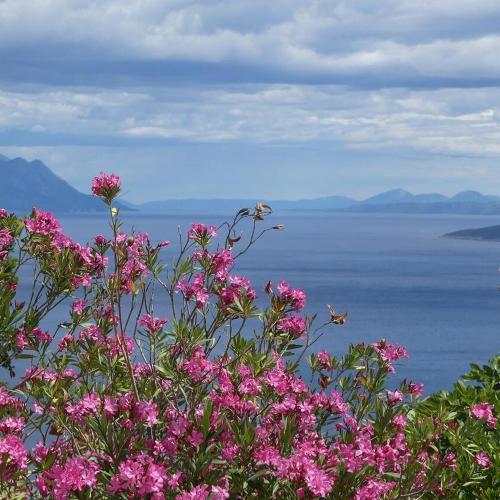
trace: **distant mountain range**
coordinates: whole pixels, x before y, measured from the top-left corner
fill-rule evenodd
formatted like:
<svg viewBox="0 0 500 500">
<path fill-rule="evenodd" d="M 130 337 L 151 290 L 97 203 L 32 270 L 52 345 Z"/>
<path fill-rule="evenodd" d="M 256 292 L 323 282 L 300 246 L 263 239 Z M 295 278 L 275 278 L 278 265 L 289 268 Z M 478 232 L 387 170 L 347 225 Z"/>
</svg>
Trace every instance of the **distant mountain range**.
<svg viewBox="0 0 500 500">
<path fill-rule="evenodd" d="M 396 189 L 376 195 L 364 200 L 356 200 L 349 197 L 336 195 L 312 199 L 290 200 L 220 199 L 171 199 L 134 205 L 123 200 L 116 205 L 124 210 L 138 210 L 146 212 L 162 212 L 180 209 L 191 210 L 203 210 L 234 211 L 246 206 L 252 206 L 258 201 L 266 202 L 276 210 L 292 209 L 297 210 L 325 210 L 366 213 L 453 214 L 485 214 L 500 215 L 500 197 L 482 194 L 475 191 L 465 191 L 450 197 L 437 193 L 415 195 L 402 189 Z M 101 212 L 106 210 L 105 206 L 96 198 L 88 194 L 81 193 L 51 171 L 45 164 L 38 160 L 30 161 L 20 158 L 10 159 L 0 154 L 0 207 L 11 210 L 27 212 L 34 206 L 58 212 Z"/>
<path fill-rule="evenodd" d="M 332 210 L 347 212 L 372 213 L 455 214 L 500 214 L 500 197 L 487 195 L 474 191 L 465 191 L 449 197 L 436 193 L 415 195 L 402 189 L 394 189 L 360 201 L 344 196 L 332 196 L 312 199 L 296 200 L 264 200 L 275 209 Z M 177 209 L 210 210 L 234 210 L 244 206 L 252 206 L 256 200 L 218 199 L 184 199 L 176 200 L 168 200 L 149 202 L 136 207 L 141 210 L 151 212 L 159 212 Z"/>
<path fill-rule="evenodd" d="M 30 161 L 20 158 L 10 159 L 0 154 L 0 207 L 8 210 L 28 213 L 33 207 L 56 212 L 103 212 L 107 210 L 104 204 L 97 198 L 88 194 L 81 193 L 51 171 L 45 164 L 38 160 Z M 121 204 L 117 204 L 121 208 L 127 210 L 128 208 Z"/>
</svg>

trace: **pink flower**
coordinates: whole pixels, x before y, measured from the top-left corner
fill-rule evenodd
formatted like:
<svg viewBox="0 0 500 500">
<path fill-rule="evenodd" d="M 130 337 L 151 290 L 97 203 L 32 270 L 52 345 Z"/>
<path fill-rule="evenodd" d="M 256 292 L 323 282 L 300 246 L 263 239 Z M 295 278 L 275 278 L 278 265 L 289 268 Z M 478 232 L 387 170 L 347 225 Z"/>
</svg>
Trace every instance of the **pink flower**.
<svg viewBox="0 0 500 500">
<path fill-rule="evenodd" d="M 409 358 L 408 354 L 406 350 L 396 344 L 391 344 L 386 342 L 385 339 L 381 339 L 381 340 L 371 345 L 379 355 L 384 362 L 387 363 L 388 369 L 391 372 L 395 372 L 391 364 L 391 363 L 396 362 L 400 357 Z"/>
<path fill-rule="evenodd" d="M 5 260 L 8 254 L 10 244 L 11 244 L 13 240 L 12 236 L 7 228 L 1 228 L 0 231 L 0 261 Z"/>
<path fill-rule="evenodd" d="M 457 467 L 456 461 L 456 457 L 455 453 L 451 452 L 450 451 L 443 459 L 443 465 L 449 468 L 450 470 L 455 471 Z"/>
<path fill-rule="evenodd" d="M 381 498 L 397 486 L 397 482 L 391 482 L 377 481 L 373 479 L 369 479 L 364 485 L 356 490 L 355 500 L 377 500 Z"/>
<path fill-rule="evenodd" d="M 181 366 L 182 370 L 186 371 L 194 382 L 200 382 L 206 378 L 216 369 L 216 365 L 210 360 L 206 358 L 203 348 L 199 347 L 195 349 L 195 350 L 191 358 L 184 361 Z"/>
<path fill-rule="evenodd" d="M 137 324 L 140 326 L 145 327 L 150 334 L 154 334 L 159 332 L 167 322 L 167 318 L 162 318 L 154 317 L 148 314 L 144 314 L 138 321 Z"/>
<path fill-rule="evenodd" d="M 83 276 L 74 276 L 71 280 L 71 284 L 76 288 L 82 286 L 86 287 L 91 285 L 91 283 L 92 277 L 87 273 L 85 273 L 81 275 Z"/>
<path fill-rule="evenodd" d="M 72 313 L 78 316 L 79 316 L 83 315 L 84 309 L 87 305 L 89 303 L 85 300 L 78 300 L 74 301 L 71 307 L 72 311 Z"/>
<path fill-rule="evenodd" d="M 54 464 L 51 468 L 43 472 L 37 479 L 36 484 L 43 495 L 51 493 L 53 497 L 59 500 L 65 500 L 69 498 L 71 493 L 81 492 L 87 488 L 93 488 L 97 482 L 97 475 L 100 470 L 99 466 L 95 463 L 83 457 L 70 458 L 62 465 L 59 463 Z"/>
<path fill-rule="evenodd" d="M 294 338 L 304 337 L 306 333 L 306 323 L 304 319 L 299 316 L 295 316 L 291 315 L 284 318 L 278 321 L 277 326 L 277 330 L 281 332 L 286 332 Z"/>
<path fill-rule="evenodd" d="M 116 196 L 120 190 L 121 183 L 120 179 L 117 175 L 113 174 L 108 175 L 103 172 L 100 172 L 99 176 L 95 177 L 92 182 L 92 191 L 95 195 L 103 198 L 106 202 L 110 203 Z"/>
<path fill-rule="evenodd" d="M 422 396 L 424 389 L 424 385 L 422 384 L 416 384 L 412 382 L 408 383 L 407 387 L 409 394 L 419 397 Z"/>
<path fill-rule="evenodd" d="M 31 453 L 32 457 L 36 460 L 35 461 L 39 463 L 43 461 L 47 458 L 49 452 L 48 448 L 44 446 L 42 442 L 37 442 Z"/>
<path fill-rule="evenodd" d="M 230 497 L 229 492 L 225 489 L 219 486 L 218 486 L 213 485 L 211 489 L 210 500 L 224 500 L 229 498 Z"/>
<path fill-rule="evenodd" d="M 104 399 L 103 410 L 107 417 L 110 418 L 114 417 L 118 412 L 118 407 L 117 403 L 116 398 L 114 398 L 109 396 L 105 396 Z"/>
<path fill-rule="evenodd" d="M 333 487 L 333 480 L 322 470 L 316 467 L 307 467 L 305 475 L 305 480 L 308 487 L 313 494 L 321 497 L 325 496 L 329 494 Z"/>
<path fill-rule="evenodd" d="M 202 308 L 206 304 L 209 298 L 208 291 L 204 288 L 205 274 L 196 274 L 193 278 L 192 283 L 187 280 L 182 280 L 177 283 L 176 287 L 177 291 L 179 291 L 183 294 L 186 301 L 188 301 L 193 297 L 196 301 L 196 308 Z"/>
<path fill-rule="evenodd" d="M 205 224 L 199 223 L 193 223 L 190 227 L 188 234 L 188 238 L 195 241 L 199 242 L 211 237 L 215 237 L 217 235 L 217 231 L 215 226 L 211 225 L 208 228 Z"/>
<path fill-rule="evenodd" d="M 276 286 L 279 292 L 282 300 L 286 303 L 291 305 L 294 310 L 299 312 L 304 308 L 306 300 L 306 296 L 303 290 L 294 288 L 290 288 L 287 282 L 283 281 Z"/>
<path fill-rule="evenodd" d="M 0 220 L 3 219 L 4 219 L 8 217 L 8 212 L 4 209 L 0 209 Z"/>
<path fill-rule="evenodd" d="M 261 388 L 260 384 L 250 377 L 249 379 L 245 380 L 239 385 L 238 390 L 240 393 L 245 394 L 251 397 L 254 397 L 258 395 L 261 389 Z"/>
<path fill-rule="evenodd" d="M 480 420 L 487 421 L 488 425 L 491 429 L 495 428 L 497 420 L 493 413 L 494 405 L 489 403 L 480 403 L 471 405 L 471 412 L 474 417 Z"/>
<path fill-rule="evenodd" d="M 102 235 L 97 235 L 94 240 L 96 245 L 101 246 L 108 244 L 110 242 Z"/>
<path fill-rule="evenodd" d="M 94 342 L 100 342 L 104 341 L 104 337 L 101 329 L 95 325 L 91 325 L 81 331 L 79 335 L 79 342 L 83 342 L 87 340 Z"/>
<path fill-rule="evenodd" d="M 44 409 L 42 405 L 37 401 L 36 400 L 33 404 L 33 409 L 34 413 L 39 414 L 41 414 L 40 415 L 44 413 Z"/>
<path fill-rule="evenodd" d="M 329 397 L 327 402 L 329 411 L 334 413 L 338 413 L 342 415 L 346 415 L 349 411 L 349 406 L 343 399 L 340 393 L 336 391 L 332 391 L 331 395 Z"/>
<path fill-rule="evenodd" d="M 28 344 L 29 343 L 26 337 L 24 330 L 18 330 L 16 334 L 16 347 L 21 351 L 25 349 L 25 348 Z"/>
<path fill-rule="evenodd" d="M 480 465 L 483 467 L 488 468 L 492 465 L 491 461 L 487 455 L 483 452 L 478 452 L 475 456 L 475 461 Z"/>
<path fill-rule="evenodd" d="M 24 223 L 28 231 L 35 234 L 53 236 L 61 232 L 61 228 L 59 223 L 51 213 L 38 210 L 39 209 L 35 208 L 31 217 L 31 218 L 25 220 Z"/>
<path fill-rule="evenodd" d="M 400 391 L 386 391 L 388 403 L 389 405 L 393 405 L 403 400 L 404 396 Z"/>
<path fill-rule="evenodd" d="M 0 432 L 7 434 L 19 434 L 23 432 L 25 425 L 25 421 L 23 417 L 6 417 L 2 420 L 0 420 Z"/>
<path fill-rule="evenodd" d="M 197 486 L 188 492 L 178 494 L 175 498 L 177 500 L 208 500 L 210 493 L 208 487 L 205 483 L 201 485 Z"/>
<path fill-rule="evenodd" d="M 230 270 L 234 263 L 234 260 L 230 249 L 224 249 L 216 253 L 211 256 L 211 262 L 213 266 L 213 271 L 217 280 L 222 281 L 226 280 Z M 247 289 L 250 284 L 247 279 L 248 285 Z"/>
<path fill-rule="evenodd" d="M 4 462 L 7 471 L 3 470 L 3 474 L 12 469 L 10 472 L 16 472 L 19 470 L 26 470 L 27 468 L 28 455 L 23 442 L 19 437 L 9 434 L 4 438 L 0 438 L 0 463 Z M 3 478 L 0 474 L 0 484 Z"/>
<path fill-rule="evenodd" d="M 35 327 L 32 331 L 31 333 L 35 336 L 38 341 L 43 342 L 50 342 L 52 339 L 51 335 L 47 332 L 43 331 L 38 327 Z"/>
<path fill-rule="evenodd" d="M 397 415 L 393 417 L 392 422 L 396 427 L 399 430 L 397 431 L 401 431 L 406 426 L 407 420 L 406 422 L 406 417 L 403 415 Z"/>
<path fill-rule="evenodd" d="M 63 370 L 62 375 L 63 378 L 67 378 L 76 380 L 78 377 L 75 371 L 74 370 L 70 368 L 67 368 Z"/>
<path fill-rule="evenodd" d="M 59 349 L 61 349 L 62 350 L 67 348 L 72 345 L 73 341 L 73 337 L 71 334 L 67 334 L 65 335 L 64 335 L 58 344 Z"/>
<path fill-rule="evenodd" d="M 89 416 L 97 416 L 101 407 L 101 400 L 99 394 L 95 392 L 84 394 L 81 400 L 75 403 L 67 403 L 65 409 L 66 414 L 68 415 L 70 419 L 76 422 L 80 422 L 84 419 Z"/>
<path fill-rule="evenodd" d="M 0 384 L 0 408 L 6 408 L 10 407 L 14 408 L 19 409 L 23 407 L 23 403 L 18 397 L 11 395 L 6 387 Z"/>
<path fill-rule="evenodd" d="M 147 401 L 139 402 L 134 409 L 134 417 L 141 421 L 145 421 L 149 427 L 151 427 L 159 422 L 158 417 L 158 407 L 155 402 Z"/>
<path fill-rule="evenodd" d="M 320 365 L 320 368 L 326 370 L 330 370 L 332 369 L 331 358 L 328 352 L 323 350 L 324 351 L 321 351 L 316 354 L 316 358 Z"/>
<path fill-rule="evenodd" d="M 204 440 L 204 436 L 202 432 L 195 430 L 193 430 L 187 437 L 186 439 L 189 444 L 193 447 L 198 447 Z"/>
<path fill-rule="evenodd" d="M 9 246 L 13 240 L 13 236 L 12 236 L 7 228 L 1 228 L 0 231 L 0 248 Z"/>
</svg>

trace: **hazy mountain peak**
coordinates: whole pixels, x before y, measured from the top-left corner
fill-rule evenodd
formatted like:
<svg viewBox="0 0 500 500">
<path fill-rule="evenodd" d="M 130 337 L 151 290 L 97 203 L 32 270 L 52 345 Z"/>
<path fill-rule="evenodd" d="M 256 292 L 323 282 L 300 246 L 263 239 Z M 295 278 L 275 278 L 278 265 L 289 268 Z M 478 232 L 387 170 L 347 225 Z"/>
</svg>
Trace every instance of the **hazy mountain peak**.
<svg viewBox="0 0 500 500">
<path fill-rule="evenodd" d="M 411 201 L 414 197 L 414 195 L 407 191 L 401 188 L 390 190 L 371 197 L 363 201 L 362 203 L 369 204 L 381 204 L 398 203 L 407 202 Z"/>
<path fill-rule="evenodd" d="M 468 191 L 463 191 L 459 193 L 452 197 L 453 201 L 465 202 L 484 203 L 488 203 L 493 201 L 500 202 L 500 198 L 496 196 L 488 195 L 483 195 L 482 193 L 472 190 L 466 190 Z"/>
<path fill-rule="evenodd" d="M 93 196 L 81 193 L 55 174 L 40 160 L 28 161 L 20 157 L 11 159 L 2 156 L 0 164 L 0 208 L 28 213 L 34 207 L 58 212 L 105 211 L 106 209 L 102 202 Z"/>
</svg>

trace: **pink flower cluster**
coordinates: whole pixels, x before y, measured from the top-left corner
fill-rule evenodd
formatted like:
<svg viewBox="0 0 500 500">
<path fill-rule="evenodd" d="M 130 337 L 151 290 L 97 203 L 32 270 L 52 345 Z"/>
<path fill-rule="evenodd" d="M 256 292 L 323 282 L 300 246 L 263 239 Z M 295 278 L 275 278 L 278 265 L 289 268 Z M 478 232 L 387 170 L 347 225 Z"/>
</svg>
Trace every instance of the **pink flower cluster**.
<svg viewBox="0 0 500 500">
<path fill-rule="evenodd" d="M 118 176 L 114 174 L 106 174 L 102 171 L 98 176 L 93 179 L 91 188 L 93 193 L 97 196 L 101 197 L 110 203 L 113 198 L 117 195 L 120 189 L 121 182 Z"/>
<path fill-rule="evenodd" d="M 278 321 L 277 326 L 277 331 L 287 333 L 293 338 L 298 338 L 306 336 L 306 324 L 305 319 L 299 316 L 291 315 L 283 318 Z"/>
<path fill-rule="evenodd" d="M 45 212 L 35 208 L 33 211 L 33 216 L 30 218 L 25 220 L 25 225 L 27 230 L 31 233 L 39 235 L 52 236 L 59 236 L 61 232 L 61 228 L 60 224 L 50 212 Z"/>
<path fill-rule="evenodd" d="M 207 227 L 205 224 L 199 223 L 193 223 L 190 228 L 188 232 L 188 239 L 193 240 L 197 242 L 202 242 L 208 239 L 217 235 L 217 229 L 215 226 L 211 225 Z"/>
<path fill-rule="evenodd" d="M 387 363 L 388 370 L 391 372 L 394 372 L 394 367 L 393 369 L 392 364 L 402 357 L 407 358 L 409 357 L 406 349 L 395 344 L 387 343 L 385 339 L 383 339 L 371 345 L 378 353 L 383 361 Z"/>
<path fill-rule="evenodd" d="M 294 311 L 300 312 L 304 308 L 306 300 L 306 296 L 303 290 L 296 288 L 291 288 L 287 282 L 283 281 L 277 285 L 278 292 L 279 290 L 281 300 L 287 305 L 289 305 Z"/>
<path fill-rule="evenodd" d="M 101 276 L 108 263 L 108 258 L 89 246 L 83 246 L 75 242 L 70 238 L 62 233 L 59 221 L 49 212 L 45 212 L 35 208 L 30 218 L 25 219 L 24 224 L 31 237 L 31 243 L 30 248 L 31 252 L 41 255 L 51 259 L 50 266 L 56 267 L 57 256 L 66 251 L 72 259 L 67 262 L 65 271 L 71 278 L 72 285 L 76 288 L 91 285 L 92 275 Z"/>
<path fill-rule="evenodd" d="M 149 455 L 141 454 L 130 458 L 121 463 L 118 469 L 118 473 L 112 477 L 108 490 L 113 494 L 122 493 L 129 493 L 133 498 L 137 495 L 141 498 L 150 498 L 154 500 L 162 500 L 165 498 L 163 493 L 165 486 L 169 485 L 169 479 L 167 476 L 165 468 L 162 464 L 156 463 Z M 176 483 L 175 478 L 172 486 Z"/>
<path fill-rule="evenodd" d="M 320 369 L 327 370 L 332 370 L 332 363 L 330 354 L 326 351 L 322 350 L 316 354 L 316 358 L 319 363 Z"/>
<path fill-rule="evenodd" d="M 476 452 L 475 459 L 476 463 L 485 468 L 487 468 L 491 467 L 492 463 L 490 459 L 486 453 L 482 452 L 478 452 L 477 454 Z"/>
<path fill-rule="evenodd" d="M 68 459 L 65 463 L 57 463 L 37 477 L 35 483 L 41 494 L 45 496 L 49 494 L 58 500 L 64 500 L 69 499 L 72 493 L 80 493 L 86 490 L 89 491 L 96 485 L 97 479 L 97 475 L 100 470 L 98 464 L 91 460 L 83 457 L 73 457 Z"/>
<path fill-rule="evenodd" d="M 245 299 L 252 301 L 256 299 L 257 295 L 251 284 L 250 280 L 244 277 L 238 276 L 229 276 L 228 279 L 229 283 L 218 293 L 224 305 L 228 306 L 232 304 L 237 300 L 241 302 Z"/>
<path fill-rule="evenodd" d="M 39 327 L 35 327 L 30 331 L 23 329 L 19 329 L 16 334 L 16 347 L 21 351 L 25 349 L 28 346 L 32 348 L 39 342 L 50 342 L 52 339 L 52 337 L 49 333 L 44 331 Z"/>
<path fill-rule="evenodd" d="M 186 279 L 180 280 L 176 286 L 177 290 L 181 292 L 184 296 L 185 300 L 188 301 L 194 298 L 196 302 L 196 307 L 201 308 L 207 303 L 209 298 L 209 294 L 205 286 L 205 281 L 206 277 L 205 274 L 195 274 L 193 278 L 192 282 Z"/>
<path fill-rule="evenodd" d="M 7 256 L 8 254 L 9 248 L 13 240 L 12 236 L 7 228 L 0 228 L 0 261 L 4 260 Z"/>
<path fill-rule="evenodd" d="M 145 262 L 146 257 L 148 253 L 149 239 L 148 235 L 144 233 L 137 233 L 133 235 L 129 235 L 125 233 L 120 233 L 117 237 L 115 250 L 119 258 L 118 266 L 119 270 L 117 275 L 113 274 L 109 277 L 112 279 L 120 279 L 120 288 L 122 292 L 129 294 L 133 292 L 136 282 L 147 278 L 149 271 Z"/>
<path fill-rule="evenodd" d="M 480 420 L 485 420 L 488 424 L 489 428 L 494 429 L 497 423 L 497 419 L 493 413 L 494 405 L 490 403 L 479 403 L 471 405 L 471 412 L 474 417 Z"/>
<path fill-rule="evenodd" d="M 144 314 L 137 322 L 138 326 L 145 328 L 150 335 L 156 334 L 161 331 L 167 322 L 167 318 L 162 318 L 154 317 L 149 314 Z"/>
</svg>

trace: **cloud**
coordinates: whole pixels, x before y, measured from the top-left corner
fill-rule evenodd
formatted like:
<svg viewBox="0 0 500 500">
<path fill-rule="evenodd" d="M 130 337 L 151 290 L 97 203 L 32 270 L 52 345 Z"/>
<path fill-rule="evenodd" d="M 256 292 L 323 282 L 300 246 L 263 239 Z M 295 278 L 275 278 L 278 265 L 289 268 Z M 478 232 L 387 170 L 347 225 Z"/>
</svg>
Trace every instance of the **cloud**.
<svg viewBox="0 0 500 500">
<path fill-rule="evenodd" d="M 157 0 L 121 2 L 117 0 L 86 1 L 48 0 L 28 2 L 5 0 L 0 3 L 0 53 L 7 69 L 1 77 L 8 78 L 10 73 L 20 76 L 26 65 L 37 68 L 40 74 L 46 64 L 60 72 L 63 63 L 79 60 L 78 69 L 90 84 L 93 80 L 92 69 L 103 68 L 108 62 L 107 74 L 115 79 L 127 72 L 137 84 L 143 70 L 162 75 L 166 66 L 178 67 L 180 61 L 189 64 L 183 78 L 196 80 L 206 64 L 246 68 L 240 79 L 250 78 L 250 67 L 258 80 L 269 81 L 280 78 L 283 83 L 302 80 L 348 83 L 353 86 L 436 85 L 449 82 L 485 85 L 500 79 L 500 61 L 495 55 L 500 39 L 500 5 L 494 0 L 453 0 L 429 1 L 389 0 L 384 2 L 337 0 L 276 0 L 271 3 L 262 0 L 204 1 L 171 1 Z M 32 79 L 36 79 L 36 72 L 30 71 Z"/>
<path fill-rule="evenodd" d="M 281 85 L 241 85 L 234 89 L 218 88 L 173 88 L 122 92 L 118 90 L 101 89 L 44 91 L 35 93 L 0 91 L 0 141 L 7 141 L 9 130 L 15 130 L 19 137 L 49 134 L 60 144 L 78 144 L 84 141 L 98 145 L 131 141 L 135 144 L 144 145 L 166 141 L 208 142 L 229 141 L 264 143 L 307 143 L 334 142 L 353 149 L 389 150 L 396 147 L 440 154 L 500 156 L 500 88 L 468 89 L 465 102 L 462 89 L 414 90 L 403 89 L 355 90 L 343 86 Z"/>
</svg>

